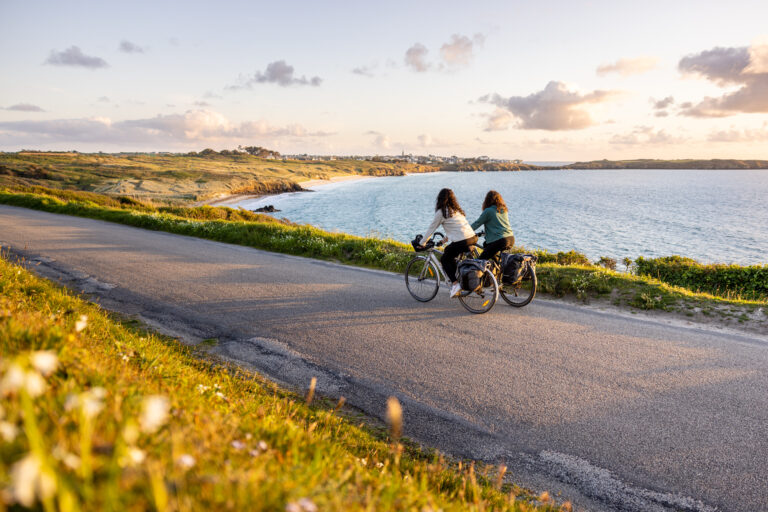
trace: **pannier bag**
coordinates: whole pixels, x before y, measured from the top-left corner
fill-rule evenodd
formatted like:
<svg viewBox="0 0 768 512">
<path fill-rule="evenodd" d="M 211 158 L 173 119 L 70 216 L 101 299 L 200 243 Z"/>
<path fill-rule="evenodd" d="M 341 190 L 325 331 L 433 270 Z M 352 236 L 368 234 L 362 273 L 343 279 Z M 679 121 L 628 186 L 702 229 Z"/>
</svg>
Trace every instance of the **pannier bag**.
<svg viewBox="0 0 768 512">
<path fill-rule="evenodd" d="M 471 259 L 466 259 L 459 262 L 457 270 L 460 285 L 463 290 L 473 292 L 479 290 L 482 286 L 483 273 L 487 265 L 487 260 Z"/>
<path fill-rule="evenodd" d="M 529 254 L 517 254 L 501 253 L 502 277 L 503 284 L 515 284 L 527 277 L 530 272 L 530 267 L 535 265 L 535 259 L 533 255 Z"/>
</svg>

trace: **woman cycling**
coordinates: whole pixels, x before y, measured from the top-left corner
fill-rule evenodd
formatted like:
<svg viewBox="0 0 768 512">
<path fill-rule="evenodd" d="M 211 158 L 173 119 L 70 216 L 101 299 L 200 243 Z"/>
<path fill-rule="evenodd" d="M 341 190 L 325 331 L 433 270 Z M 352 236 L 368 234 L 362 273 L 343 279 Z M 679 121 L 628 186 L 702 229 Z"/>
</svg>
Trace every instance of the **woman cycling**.
<svg viewBox="0 0 768 512">
<path fill-rule="evenodd" d="M 423 239 L 425 244 L 437 229 L 442 225 L 446 233 L 446 237 L 452 241 L 445 249 L 441 259 L 441 263 L 446 274 L 452 280 L 451 297 L 457 297 L 461 291 L 456 274 L 456 257 L 460 254 L 469 250 L 470 246 L 474 245 L 478 239 L 465 217 L 464 213 L 451 189 L 445 188 L 438 193 L 435 209 L 435 215 Z"/>
<path fill-rule="evenodd" d="M 498 253 L 502 251 L 513 247 L 515 239 L 509 221 L 507 208 L 501 196 L 498 192 L 492 190 L 487 193 L 482 206 L 483 211 L 478 219 L 470 225 L 472 229 L 476 230 L 483 225 L 485 226 L 485 244 L 480 259 L 488 260 L 494 257 Z"/>
</svg>

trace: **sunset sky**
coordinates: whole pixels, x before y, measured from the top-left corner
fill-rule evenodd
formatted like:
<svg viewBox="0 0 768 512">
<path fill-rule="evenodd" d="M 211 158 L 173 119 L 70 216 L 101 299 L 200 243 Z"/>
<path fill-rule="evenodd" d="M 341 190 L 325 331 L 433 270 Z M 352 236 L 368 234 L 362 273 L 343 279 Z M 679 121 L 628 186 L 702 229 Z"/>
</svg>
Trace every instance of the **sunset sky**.
<svg viewBox="0 0 768 512">
<path fill-rule="evenodd" d="M 265 146 L 284 153 L 367 154 L 409 153 L 510 158 L 538 161 L 638 158 L 768 158 L 768 1 L 701 1 L 513 1 L 305 2 L 197 1 L 125 2 L 0 0 L 0 150 L 39 149 L 74 149 L 82 151 L 179 151 L 234 148 L 239 144 Z"/>
</svg>

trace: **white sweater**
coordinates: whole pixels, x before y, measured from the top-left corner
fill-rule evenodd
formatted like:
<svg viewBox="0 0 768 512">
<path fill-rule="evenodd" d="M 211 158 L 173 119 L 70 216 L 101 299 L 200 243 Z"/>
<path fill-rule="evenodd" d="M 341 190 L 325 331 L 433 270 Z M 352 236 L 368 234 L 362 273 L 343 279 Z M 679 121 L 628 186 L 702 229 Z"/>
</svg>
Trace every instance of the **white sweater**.
<svg viewBox="0 0 768 512">
<path fill-rule="evenodd" d="M 442 225 L 444 228 L 446 237 L 452 242 L 456 242 L 474 237 L 475 233 L 462 213 L 454 212 L 452 216 L 448 218 L 444 217 L 441 209 L 438 209 L 421 243 L 426 243 L 436 230 Z"/>
</svg>

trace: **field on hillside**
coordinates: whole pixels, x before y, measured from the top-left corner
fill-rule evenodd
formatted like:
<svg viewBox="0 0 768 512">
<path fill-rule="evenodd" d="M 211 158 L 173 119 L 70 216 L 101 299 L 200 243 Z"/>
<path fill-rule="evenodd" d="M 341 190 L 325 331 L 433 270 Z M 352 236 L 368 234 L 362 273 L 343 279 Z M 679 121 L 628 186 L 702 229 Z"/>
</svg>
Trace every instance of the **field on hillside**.
<svg viewBox="0 0 768 512">
<path fill-rule="evenodd" d="M 405 163 L 391 163 L 353 160 L 315 161 L 282 160 L 278 159 L 270 160 L 246 154 L 198 154 L 193 156 L 178 154 L 104 154 L 20 152 L 16 153 L 0 153 L 0 185 L 12 188 L 35 186 L 72 190 L 79 190 L 167 203 L 180 203 L 200 201 L 230 194 L 269 193 L 297 190 L 296 184 L 313 179 L 329 179 L 334 177 L 360 175 L 371 176 L 400 175 L 408 173 L 433 171 L 437 168 Z"/>
</svg>

